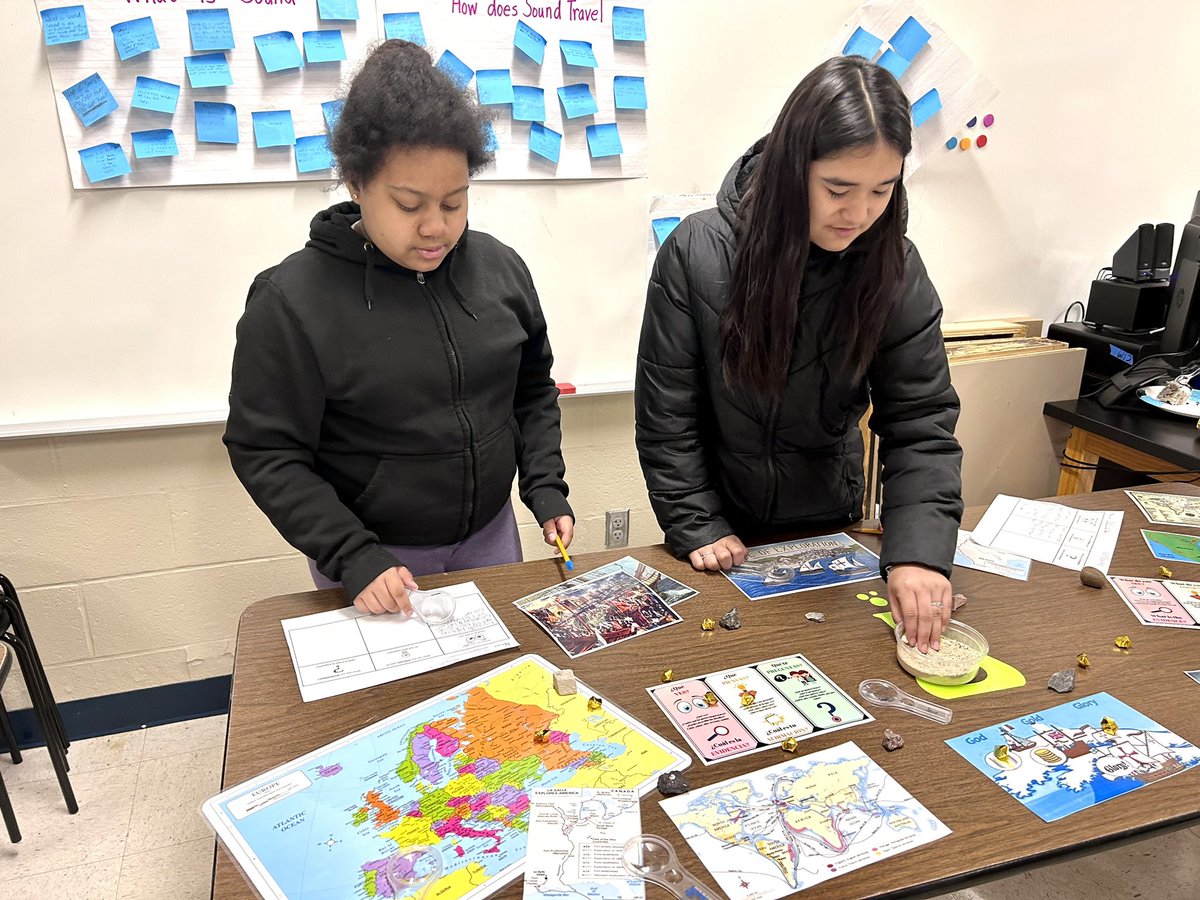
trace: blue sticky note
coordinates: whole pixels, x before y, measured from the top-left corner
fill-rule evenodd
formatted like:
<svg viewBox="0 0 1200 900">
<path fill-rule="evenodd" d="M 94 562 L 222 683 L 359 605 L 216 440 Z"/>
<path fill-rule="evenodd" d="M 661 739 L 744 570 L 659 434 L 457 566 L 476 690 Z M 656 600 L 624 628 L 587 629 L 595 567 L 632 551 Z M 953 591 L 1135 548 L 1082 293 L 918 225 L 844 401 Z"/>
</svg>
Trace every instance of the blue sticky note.
<svg viewBox="0 0 1200 900">
<path fill-rule="evenodd" d="M 225 50 L 234 49 L 235 45 L 228 9 L 220 8 L 216 9 L 197 9 L 187 10 L 187 19 L 193 51 Z"/>
<path fill-rule="evenodd" d="M 120 60 L 125 60 L 160 47 L 152 19 L 147 16 L 112 25 L 111 29 Z"/>
<path fill-rule="evenodd" d="M 910 65 L 910 60 L 906 59 L 898 54 L 894 50 L 889 48 L 879 57 L 877 64 L 889 71 L 896 79 L 900 78 Z"/>
<path fill-rule="evenodd" d="M 298 173 L 304 173 L 332 169 L 335 164 L 335 160 L 329 146 L 327 134 L 307 136 L 297 138 L 295 145 L 295 156 Z"/>
<path fill-rule="evenodd" d="M 645 110 L 648 106 L 644 78 L 639 76 L 615 76 L 613 85 L 615 109 Z"/>
<path fill-rule="evenodd" d="M 681 217 L 676 216 L 656 218 L 652 220 L 652 228 L 655 236 L 656 246 L 661 246 L 666 240 L 672 232 L 681 222 Z"/>
<path fill-rule="evenodd" d="M 514 38 L 514 45 L 528 57 L 539 65 L 543 64 L 545 48 L 547 41 L 540 33 L 522 21 L 518 21 Z"/>
<path fill-rule="evenodd" d="M 529 146 L 532 152 L 554 163 L 559 163 L 561 149 L 562 135 L 548 128 L 537 122 L 533 122 L 530 127 Z"/>
<path fill-rule="evenodd" d="M 590 155 L 594 158 L 601 158 L 620 155 L 623 151 L 618 126 L 614 123 L 587 125 L 586 132 Z"/>
<path fill-rule="evenodd" d="M 285 146 L 292 146 L 296 141 L 291 112 L 287 110 L 275 110 L 273 111 L 258 111 L 252 112 L 252 121 L 256 147 L 263 148 Z"/>
<path fill-rule="evenodd" d="M 237 144 L 239 140 L 236 108 L 230 103 L 194 101 L 196 136 L 197 142 L 214 143 Z"/>
<path fill-rule="evenodd" d="M 134 91 L 131 102 L 131 107 L 173 115 L 176 110 L 180 91 L 179 85 L 142 76 L 137 76 Z"/>
<path fill-rule="evenodd" d="M 643 42 L 647 40 L 644 9 L 631 7 L 613 6 L 612 11 L 612 27 L 614 40 Z"/>
<path fill-rule="evenodd" d="M 546 117 L 544 95 L 544 89 L 536 87 L 517 85 L 513 87 L 513 111 L 512 115 L 514 120 L 543 122 Z"/>
<path fill-rule="evenodd" d="M 81 81 L 64 90 L 63 94 L 84 126 L 88 127 L 107 116 L 118 108 L 117 102 L 106 84 L 98 73 L 94 73 Z"/>
<path fill-rule="evenodd" d="M 90 36 L 84 5 L 46 9 L 41 11 L 45 45 L 50 46 L 87 40 Z"/>
<path fill-rule="evenodd" d="M 95 183 L 130 173 L 131 169 L 124 151 L 120 144 L 110 142 L 79 150 L 80 158 L 89 181 Z"/>
<path fill-rule="evenodd" d="M 321 103 L 322 111 L 328 130 L 331 134 L 340 118 L 345 101 L 338 99 Z"/>
<path fill-rule="evenodd" d="M 465 88 L 474 75 L 474 71 L 450 51 L 446 49 L 438 60 L 436 67 L 446 73 L 460 89 Z"/>
<path fill-rule="evenodd" d="M 399 13 L 385 13 L 383 19 L 386 38 L 407 40 L 420 46 L 426 46 L 426 41 L 421 18 L 419 12 L 403 12 Z"/>
<path fill-rule="evenodd" d="M 912 115 L 915 128 L 919 127 L 943 107 L 937 89 L 932 89 L 912 104 Z"/>
<path fill-rule="evenodd" d="M 317 0 L 319 18 L 323 20 L 357 20 L 359 17 L 357 5 L 357 0 Z"/>
<path fill-rule="evenodd" d="M 140 159 L 148 158 L 177 156 L 179 153 L 173 129 L 164 128 L 151 130 L 133 132 L 131 135 L 135 157 Z"/>
<path fill-rule="evenodd" d="M 505 104 L 514 102 L 514 89 L 511 78 L 510 71 L 506 69 L 480 69 L 475 74 L 479 103 L 483 105 Z"/>
<path fill-rule="evenodd" d="M 303 67 L 303 63 L 299 47 L 290 31 L 279 31 L 255 36 L 254 42 L 265 70 L 269 73 Z"/>
<path fill-rule="evenodd" d="M 565 62 L 570 65 L 593 68 L 597 68 L 598 64 L 590 42 L 573 40 L 559 40 L 559 47 Z"/>
<path fill-rule="evenodd" d="M 185 57 L 184 61 L 190 84 L 192 88 L 200 88 L 228 86 L 233 84 L 232 76 L 225 52 L 214 52 Z"/>
<path fill-rule="evenodd" d="M 596 113 L 598 111 L 598 107 L 587 83 L 575 83 L 558 88 L 557 92 L 567 118 L 571 119 Z"/>
<path fill-rule="evenodd" d="M 309 63 L 315 63 L 341 61 L 346 60 L 346 53 L 342 33 L 340 29 L 320 31 L 306 31 L 302 34 L 305 56 Z"/>
<path fill-rule="evenodd" d="M 930 33 L 914 18 L 910 16 L 891 37 L 888 43 L 900 56 L 911 61 L 930 39 Z"/>
<path fill-rule="evenodd" d="M 883 43 L 882 39 L 865 30 L 858 26 L 843 49 L 843 56 L 862 56 L 870 60 L 878 53 Z"/>
<path fill-rule="evenodd" d="M 493 125 L 490 121 L 483 122 L 484 138 L 484 149 L 490 152 L 493 152 L 499 149 L 499 145 Z"/>
</svg>

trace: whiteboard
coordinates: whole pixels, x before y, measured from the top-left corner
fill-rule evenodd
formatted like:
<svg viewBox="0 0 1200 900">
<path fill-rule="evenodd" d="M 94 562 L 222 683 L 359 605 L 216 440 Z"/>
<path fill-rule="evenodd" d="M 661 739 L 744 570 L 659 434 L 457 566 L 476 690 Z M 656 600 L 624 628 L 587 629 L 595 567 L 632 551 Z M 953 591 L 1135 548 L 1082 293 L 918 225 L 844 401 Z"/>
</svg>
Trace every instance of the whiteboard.
<svg viewBox="0 0 1200 900">
<path fill-rule="evenodd" d="M 1171 0 L 1153 5 L 1160 27 L 1147 27 L 1145 6 L 1127 3 L 927 0 L 922 5 L 998 90 L 988 147 L 932 155 L 910 181 L 910 235 L 919 246 L 951 320 L 1022 313 L 1054 322 L 1074 299 L 1085 300 L 1092 277 L 1140 222 L 1183 222 L 1200 187 L 1200 121 L 1186 112 L 1200 89 L 1192 37 L 1200 31 L 1200 4 Z M 19 98 L 9 142 L 3 246 L 3 341 L 0 345 L 0 435 L 50 422 L 84 419 L 134 423 L 160 416 L 178 421 L 197 414 L 219 415 L 227 395 L 235 326 L 253 276 L 302 245 L 314 212 L 346 196 L 322 183 L 94 191 L 72 191 L 35 5 L 0 2 L 0 96 Z M 859 7 L 855 2 L 803 0 L 661 0 L 647 12 L 650 140 L 646 178 L 593 182 L 476 183 L 471 192 L 471 224 L 518 249 L 531 269 L 545 309 L 556 357 L 555 378 L 582 386 L 628 383 L 632 379 L 646 280 L 648 209 L 652 196 L 716 192 L 729 165 L 769 127 L 787 95 Z M 1149 78 L 1160 88 L 1163 120 L 1134 118 L 1146 105 Z"/>
</svg>

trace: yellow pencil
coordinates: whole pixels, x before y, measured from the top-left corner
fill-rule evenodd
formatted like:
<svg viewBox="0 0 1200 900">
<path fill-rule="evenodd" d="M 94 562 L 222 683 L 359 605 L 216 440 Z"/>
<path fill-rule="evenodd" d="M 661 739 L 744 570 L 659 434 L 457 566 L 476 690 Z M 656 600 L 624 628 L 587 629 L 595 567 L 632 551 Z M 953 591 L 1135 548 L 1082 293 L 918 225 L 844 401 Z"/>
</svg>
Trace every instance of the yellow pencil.
<svg viewBox="0 0 1200 900">
<path fill-rule="evenodd" d="M 556 543 L 568 570 L 573 572 L 574 565 L 567 553 L 566 549 L 562 542 L 561 537 L 556 534 L 555 539 Z"/>
</svg>

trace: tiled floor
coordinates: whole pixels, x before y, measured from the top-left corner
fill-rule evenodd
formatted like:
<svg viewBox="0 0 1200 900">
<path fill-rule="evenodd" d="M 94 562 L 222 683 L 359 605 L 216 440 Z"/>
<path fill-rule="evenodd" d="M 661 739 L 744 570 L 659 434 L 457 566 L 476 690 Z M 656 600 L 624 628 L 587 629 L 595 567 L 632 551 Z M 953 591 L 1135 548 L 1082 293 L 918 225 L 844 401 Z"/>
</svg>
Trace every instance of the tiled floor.
<svg viewBox="0 0 1200 900">
<path fill-rule="evenodd" d="M 71 780 L 81 808 L 76 816 L 68 815 L 45 749 L 27 751 L 23 763 L 13 766 L 7 755 L 0 756 L 0 770 L 13 802 L 24 839 L 18 846 L 9 844 L 0 830 L 0 897 L 4 900 L 41 900 L 50 896 L 99 900 L 203 900 L 210 897 L 214 839 L 198 812 L 201 802 L 219 790 L 226 718 L 220 716 L 76 742 L 70 749 Z M 1060 900 L 1064 898 L 1173 900 L 1200 897 L 1200 828 L 1180 831 L 1074 861 L 1056 864 L 945 896 L 942 900 Z"/>
</svg>

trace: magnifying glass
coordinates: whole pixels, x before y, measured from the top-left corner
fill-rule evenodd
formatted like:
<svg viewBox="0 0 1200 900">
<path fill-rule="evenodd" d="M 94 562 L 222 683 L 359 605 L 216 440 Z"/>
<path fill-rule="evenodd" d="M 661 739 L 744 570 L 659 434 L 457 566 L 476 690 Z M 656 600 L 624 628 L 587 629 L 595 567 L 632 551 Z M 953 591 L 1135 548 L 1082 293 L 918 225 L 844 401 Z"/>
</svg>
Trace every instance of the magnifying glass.
<svg viewBox="0 0 1200 900">
<path fill-rule="evenodd" d="M 410 900 L 420 900 L 428 888 L 441 877 L 443 868 L 441 855 L 436 849 L 427 845 L 414 845 L 398 851 L 388 858 L 384 870 L 384 876 L 394 898 L 410 898 Z"/>
<path fill-rule="evenodd" d="M 631 838 L 625 845 L 622 852 L 622 863 L 629 872 L 666 889 L 681 900 L 720 900 L 721 894 L 698 879 L 681 866 L 671 844 L 657 835 L 644 834 Z"/>
<path fill-rule="evenodd" d="M 424 591 L 418 590 L 408 590 L 408 596 L 412 605 L 414 618 L 428 625 L 444 624 L 452 619 L 455 615 L 456 605 L 454 596 L 447 591 L 441 590 Z"/>
<path fill-rule="evenodd" d="M 714 740 L 718 737 L 730 735 L 730 730 L 725 726 L 719 726 L 714 727 L 714 733 L 707 739 L 710 741 Z"/>
</svg>

